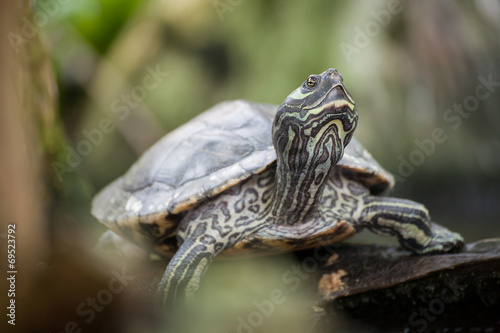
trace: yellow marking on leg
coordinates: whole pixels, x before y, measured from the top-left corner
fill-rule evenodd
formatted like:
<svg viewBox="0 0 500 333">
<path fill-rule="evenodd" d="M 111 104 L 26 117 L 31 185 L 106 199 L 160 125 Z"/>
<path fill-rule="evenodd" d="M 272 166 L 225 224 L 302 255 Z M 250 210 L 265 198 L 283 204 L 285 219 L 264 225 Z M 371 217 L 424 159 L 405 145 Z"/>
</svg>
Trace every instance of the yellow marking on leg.
<svg viewBox="0 0 500 333">
<path fill-rule="evenodd" d="M 192 297 L 198 288 L 202 276 L 206 266 L 208 265 L 208 259 L 206 258 L 202 258 L 198 264 L 193 275 L 190 280 L 186 287 L 185 292 L 186 297 Z"/>
<path fill-rule="evenodd" d="M 397 231 L 404 239 L 413 239 L 415 240 L 424 247 L 432 240 L 431 236 L 426 235 L 424 231 L 415 225 L 410 223 L 404 224 L 405 228 L 401 228 L 402 223 L 392 220 L 380 219 L 376 222 L 379 226 L 388 227 Z"/>
</svg>

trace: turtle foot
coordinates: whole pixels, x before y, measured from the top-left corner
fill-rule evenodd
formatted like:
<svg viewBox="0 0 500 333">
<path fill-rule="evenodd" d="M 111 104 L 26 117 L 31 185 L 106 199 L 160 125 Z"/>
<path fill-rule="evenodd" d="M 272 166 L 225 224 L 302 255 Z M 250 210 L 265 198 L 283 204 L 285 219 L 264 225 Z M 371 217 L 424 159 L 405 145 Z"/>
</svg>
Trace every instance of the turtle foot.
<svg viewBox="0 0 500 333">
<path fill-rule="evenodd" d="M 430 240 L 422 249 L 419 254 L 432 254 L 449 253 L 458 252 L 464 245 L 464 240 L 461 235 L 435 223 L 431 222 L 431 228 L 433 235 Z"/>
</svg>

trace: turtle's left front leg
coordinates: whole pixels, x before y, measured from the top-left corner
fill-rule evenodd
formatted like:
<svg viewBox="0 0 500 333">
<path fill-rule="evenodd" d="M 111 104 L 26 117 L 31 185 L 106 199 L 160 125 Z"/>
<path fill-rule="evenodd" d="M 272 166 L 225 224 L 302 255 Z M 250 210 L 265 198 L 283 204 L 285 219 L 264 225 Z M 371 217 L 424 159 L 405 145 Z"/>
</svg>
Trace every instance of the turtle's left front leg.
<svg viewBox="0 0 500 333">
<path fill-rule="evenodd" d="M 464 245 L 462 236 L 445 228 L 431 221 L 427 209 L 421 204 L 408 200 L 367 195 L 363 198 L 362 205 L 358 211 L 357 221 L 356 226 L 365 227 L 377 234 L 396 236 L 402 246 L 418 254 L 443 253 L 458 250 Z"/>
</svg>

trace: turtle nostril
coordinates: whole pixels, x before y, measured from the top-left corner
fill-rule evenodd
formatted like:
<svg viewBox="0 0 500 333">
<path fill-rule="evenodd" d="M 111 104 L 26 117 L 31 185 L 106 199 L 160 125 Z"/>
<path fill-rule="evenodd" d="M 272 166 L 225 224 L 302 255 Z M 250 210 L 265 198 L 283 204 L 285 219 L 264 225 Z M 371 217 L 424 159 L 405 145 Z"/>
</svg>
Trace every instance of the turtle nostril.
<svg viewBox="0 0 500 333">
<path fill-rule="evenodd" d="M 336 69 L 329 69 L 328 71 L 328 75 L 334 77 L 338 77 L 342 83 L 342 76 L 341 76 Z"/>
</svg>

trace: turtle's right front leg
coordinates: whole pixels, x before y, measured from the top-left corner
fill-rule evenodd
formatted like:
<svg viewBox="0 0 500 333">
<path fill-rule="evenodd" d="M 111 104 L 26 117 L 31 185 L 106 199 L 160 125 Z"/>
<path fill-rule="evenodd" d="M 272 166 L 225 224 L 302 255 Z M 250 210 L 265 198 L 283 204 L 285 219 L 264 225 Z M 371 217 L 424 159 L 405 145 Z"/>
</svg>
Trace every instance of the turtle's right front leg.
<svg viewBox="0 0 500 333">
<path fill-rule="evenodd" d="M 457 233 L 451 231 L 431 221 L 428 211 L 424 206 L 418 203 L 408 200 L 386 197 L 380 197 L 368 195 L 363 198 L 363 204 L 359 211 L 357 218 L 358 226 L 365 227 L 378 234 L 396 236 L 402 246 L 418 254 L 443 253 L 457 250 L 463 246 L 463 238 Z"/>
<path fill-rule="evenodd" d="M 212 260 L 222 251 L 230 247 L 241 239 L 254 232 L 259 227 L 252 227 L 253 224 L 237 227 L 232 224 L 230 219 L 219 218 L 215 218 L 216 215 L 222 213 L 208 214 L 206 211 L 201 214 L 192 213 L 192 216 L 188 215 L 180 224 L 178 237 L 180 244 L 179 248 L 169 263 L 157 291 L 157 307 L 168 309 L 172 309 L 176 306 L 181 306 L 185 299 L 192 297 L 199 288 L 200 281 Z"/>
<path fill-rule="evenodd" d="M 193 232 L 187 236 L 169 263 L 157 290 L 157 306 L 164 308 L 170 309 L 181 303 L 187 298 L 191 297 L 195 293 L 199 286 L 200 280 L 206 271 L 209 264 L 218 253 L 226 247 L 224 240 L 216 241 L 215 237 L 207 234 L 205 222 L 197 225 Z"/>
</svg>

